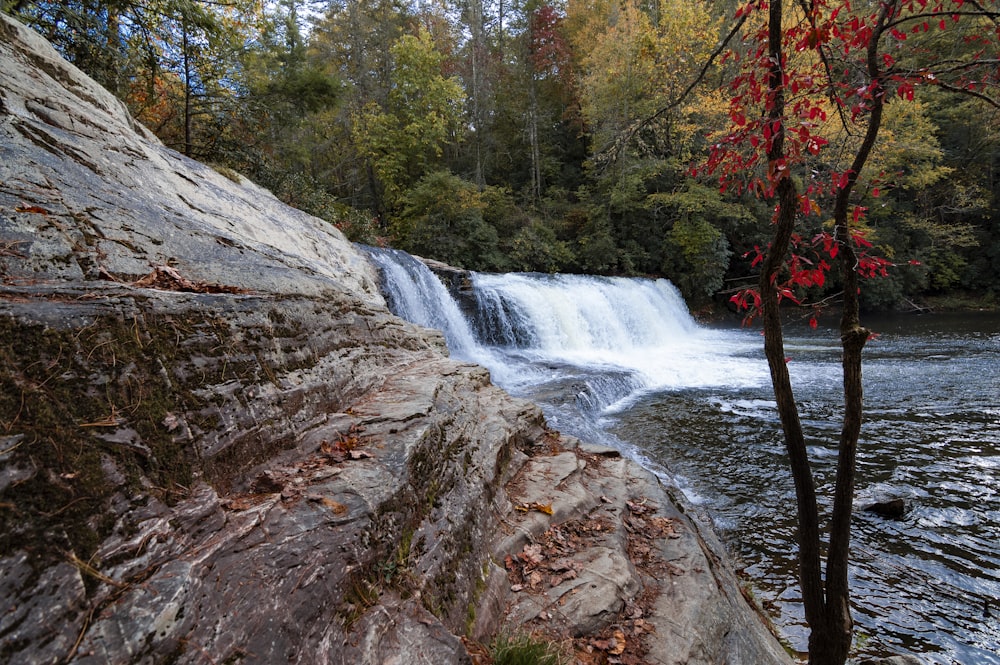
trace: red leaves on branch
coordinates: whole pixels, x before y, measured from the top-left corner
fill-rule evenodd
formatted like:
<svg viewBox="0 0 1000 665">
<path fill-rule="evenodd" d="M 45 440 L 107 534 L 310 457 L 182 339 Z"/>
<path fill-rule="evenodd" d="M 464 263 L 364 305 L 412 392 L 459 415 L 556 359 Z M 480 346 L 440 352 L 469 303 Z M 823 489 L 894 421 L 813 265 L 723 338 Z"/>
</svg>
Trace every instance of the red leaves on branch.
<svg viewBox="0 0 1000 665">
<path fill-rule="evenodd" d="M 834 269 L 830 261 L 837 259 L 840 249 L 837 239 L 830 232 L 822 231 L 808 240 L 796 234 L 791 239 L 792 252 L 786 262 L 781 281 L 774 284 L 780 300 L 784 299 L 801 305 L 804 293 L 811 288 L 821 288 L 826 285 L 829 273 Z M 874 246 L 866 239 L 864 230 L 851 230 L 851 240 L 861 251 L 858 255 L 856 270 L 864 278 L 887 277 L 888 269 L 896 265 L 887 259 L 868 254 L 866 250 Z M 735 305 L 738 311 L 748 311 L 746 323 L 750 322 L 760 310 L 763 301 L 757 288 L 749 288 L 738 291 L 728 299 Z M 746 259 L 752 256 L 751 267 L 757 267 L 765 258 L 765 252 L 757 245 L 742 256 Z M 808 324 L 813 328 L 817 326 L 818 307 L 814 309 Z M 910 265 L 919 265 L 918 261 L 909 261 Z"/>
<path fill-rule="evenodd" d="M 1000 85 L 1000 72 L 995 63 L 995 54 L 1000 48 L 1000 33 L 986 8 L 963 0 L 899 0 L 895 2 L 852 3 L 848 0 L 817 0 L 798 4 L 799 11 L 782 21 L 781 88 L 770 89 L 775 64 L 770 57 L 766 1 L 741 4 L 735 18 L 746 20 L 744 44 L 723 56 L 740 69 L 730 82 L 729 129 L 723 136 L 714 138 L 707 160 L 691 173 L 716 177 L 721 191 L 772 201 L 781 182 L 796 178 L 797 218 L 816 228 L 826 221 L 823 210 L 838 198 L 854 197 L 839 223 L 848 227 L 849 248 L 839 243 L 830 232 L 819 232 L 810 241 L 796 240 L 773 286 L 782 298 L 798 301 L 808 289 L 826 286 L 831 265 L 846 254 L 859 275 L 866 278 L 885 276 L 893 263 L 874 254 L 872 242 L 859 227 L 868 209 L 857 200 L 864 196 L 877 197 L 891 184 L 882 174 L 860 180 L 866 154 L 858 166 L 845 167 L 840 156 L 825 157 L 831 134 L 825 123 L 845 120 L 847 133 L 862 136 L 890 97 L 906 102 L 916 99 L 919 86 L 938 85 L 982 95 Z M 954 24 L 972 22 L 972 27 L 958 34 L 968 58 L 931 63 L 922 69 L 908 70 L 903 66 L 925 40 L 913 40 L 912 35 L 951 29 Z M 740 309 L 759 310 L 760 297 L 753 288 L 733 295 L 731 301 Z M 764 252 L 758 247 L 745 255 L 755 268 L 764 261 Z M 863 182 L 868 190 L 854 189 Z"/>
<path fill-rule="evenodd" d="M 761 306 L 761 298 L 757 289 L 746 289 L 736 293 L 730 297 L 730 302 L 734 303 L 739 311 L 749 310 L 753 313 L 759 310 Z"/>
</svg>

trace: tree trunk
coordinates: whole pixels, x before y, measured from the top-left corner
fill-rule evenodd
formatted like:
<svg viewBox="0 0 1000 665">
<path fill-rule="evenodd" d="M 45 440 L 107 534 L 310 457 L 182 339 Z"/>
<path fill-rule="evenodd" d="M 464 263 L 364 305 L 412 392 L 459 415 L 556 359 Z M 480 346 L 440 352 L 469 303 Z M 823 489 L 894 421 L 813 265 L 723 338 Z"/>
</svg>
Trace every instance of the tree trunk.
<svg viewBox="0 0 1000 665">
<path fill-rule="evenodd" d="M 860 324 L 858 261 L 850 228 L 849 201 L 858 178 L 870 155 L 880 130 L 884 106 L 884 90 L 878 55 L 878 47 L 885 24 L 900 0 L 894 0 L 883 4 L 869 43 L 866 58 L 870 86 L 869 115 L 865 135 L 851 165 L 846 185 L 837 193 L 834 208 L 835 235 L 838 245 L 841 274 L 844 284 L 844 304 L 840 327 L 842 348 L 843 387 L 845 400 L 843 424 L 839 443 L 837 471 L 826 576 L 827 598 L 826 643 L 822 648 L 840 659 L 823 662 L 840 664 L 845 661 L 850 647 L 853 624 L 851 617 L 848 578 L 850 539 L 850 528 L 856 472 L 856 458 L 863 413 L 862 351 L 871 333 Z"/>
<path fill-rule="evenodd" d="M 184 155 L 190 157 L 192 154 L 192 111 L 191 107 L 192 91 L 192 85 L 191 81 L 192 75 L 189 48 L 189 37 L 186 19 L 182 19 L 181 27 L 182 33 L 182 51 L 184 82 L 184 93 L 183 124 L 184 142 L 183 151 Z"/>
<path fill-rule="evenodd" d="M 542 181 L 541 156 L 538 131 L 538 113 L 537 94 L 535 82 L 533 78 L 530 83 L 529 98 L 528 128 L 531 163 L 531 179 L 533 200 L 536 204 L 540 200 L 543 186 Z"/>
<path fill-rule="evenodd" d="M 834 209 L 835 235 L 844 287 L 844 304 L 841 327 L 844 415 L 838 449 L 838 459 L 825 574 L 821 571 L 822 551 L 814 482 L 784 356 L 778 292 L 775 288 L 793 233 L 799 193 L 783 165 L 785 161 L 782 24 L 782 1 L 772 2 L 769 9 L 769 53 L 768 118 L 775 135 L 768 153 L 769 176 L 778 196 L 774 235 L 763 266 L 760 283 L 764 323 L 765 347 L 796 491 L 798 511 L 800 580 L 806 619 L 810 627 L 809 665 L 843 665 L 847 659 L 852 641 L 853 623 L 851 615 L 848 576 L 851 519 L 855 484 L 857 447 L 861 429 L 863 405 L 862 352 L 870 333 L 860 323 L 858 261 L 850 228 L 849 199 L 873 146 L 881 125 L 884 97 L 878 58 L 878 44 L 885 25 L 899 0 L 883 3 L 881 12 L 869 43 L 867 61 L 870 84 L 869 115 L 865 136 L 850 168 L 845 186 L 836 195 Z"/>
<path fill-rule="evenodd" d="M 768 121 L 777 128 L 768 152 L 769 172 L 778 197 L 774 232 L 760 278 L 765 349 L 796 492 L 799 548 L 799 576 L 806 618 L 814 635 L 824 623 L 824 598 L 821 569 L 820 539 L 817 500 L 803 432 L 788 372 L 784 348 L 779 295 L 775 287 L 779 272 L 784 263 L 794 229 L 798 192 L 786 169 L 776 168 L 785 161 L 784 142 L 785 133 L 783 120 L 785 105 L 783 84 L 782 5 L 781 0 L 771 3 L 769 18 L 769 44 L 771 68 L 769 74 Z"/>
</svg>

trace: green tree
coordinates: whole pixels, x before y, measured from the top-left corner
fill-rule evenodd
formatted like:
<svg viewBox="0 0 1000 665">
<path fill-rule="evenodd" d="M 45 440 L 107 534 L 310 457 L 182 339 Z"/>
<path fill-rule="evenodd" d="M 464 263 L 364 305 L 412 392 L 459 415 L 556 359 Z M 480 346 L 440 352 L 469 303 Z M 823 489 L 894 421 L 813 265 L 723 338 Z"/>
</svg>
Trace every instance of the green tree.
<svg viewBox="0 0 1000 665">
<path fill-rule="evenodd" d="M 384 106 L 370 100 L 353 118 L 353 138 L 361 153 L 371 166 L 378 180 L 383 199 L 390 209 L 395 208 L 410 185 L 438 164 L 446 144 L 454 138 L 461 124 L 464 95 L 460 82 L 442 72 L 444 57 L 437 51 L 428 31 L 422 28 L 414 35 L 403 35 L 392 45 L 390 52 L 394 65 L 391 77 L 391 87 Z"/>
<path fill-rule="evenodd" d="M 704 304 L 722 288 L 732 253 L 727 234 L 736 232 L 742 225 L 752 223 L 753 219 L 746 207 L 722 199 L 715 190 L 690 181 L 682 190 L 650 196 L 650 204 L 662 207 L 661 214 L 670 226 L 666 233 L 662 271 L 681 291 L 687 301 L 694 305 Z"/>
<path fill-rule="evenodd" d="M 415 254 L 435 258 L 454 265 L 485 270 L 496 269 L 504 260 L 497 252 L 498 237 L 495 229 L 485 222 L 483 215 L 487 207 L 487 202 L 476 185 L 445 171 L 437 171 L 427 175 L 402 195 L 400 211 L 393 221 L 391 228 L 400 248 Z"/>
</svg>

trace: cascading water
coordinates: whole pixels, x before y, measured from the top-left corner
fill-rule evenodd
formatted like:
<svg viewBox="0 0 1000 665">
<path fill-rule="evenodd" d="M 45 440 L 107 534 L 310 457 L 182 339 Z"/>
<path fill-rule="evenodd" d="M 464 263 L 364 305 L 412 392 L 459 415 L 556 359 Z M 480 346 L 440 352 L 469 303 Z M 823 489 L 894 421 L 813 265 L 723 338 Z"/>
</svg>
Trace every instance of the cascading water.
<svg viewBox="0 0 1000 665">
<path fill-rule="evenodd" d="M 476 360 L 478 345 L 468 324 L 457 304 L 441 281 L 419 260 L 400 250 L 370 247 L 364 247 L 382 274 L 382 289 L 391 311 L 398 316 L 413 323 L 442 331 L 451 352 L 458 358 Z"/>
<path fill-rule="evenodd" d="M 453 356 L 487 366 L 497 384 L 515 394 L 541 402 L 552 425 L 574 435 L 617 444 L 599 425 L 600 416 L 613 407 L 625 405 L 646 392 L 671 388 L 758 385 L 764 378 L 759 369 L 738 360 L 742 344 L 719 342 L 720 333 L 696 325 L 677 289 L 667 280 L 538 274 L 471 274 L 473 301 L 466 306 L 475 313 L 468 320 L 450 292 L 422 262 L 399 250 L 367 249 L 383 274 L 384 291 L 392 312 L 412 322 L 442 330 Z"/>
<path fill-rule="evenodd" d="M 478 339 L 499 348 L 515 350 L 538 367 L 554 364 L 629 375 L 631 387 L 628 392 L 603 401 L 602 408 L 637 392 L 679 387 L 757 384 L 761 380 L 759 369 L 740 368 L 726 349 L 720 349 L 718 333 L 696 325 L 677 289 L 667 280 L 564 275 L 515 274 L 476 274 L 472 277 L 478 312 L 475 323 Z"/>
<path fill-rule="evenodd" d="M 755 594 L 772 609 L 772 619 L 792 646 L 804 649 L 806 633 L 796 578 L 794 496 L 760 339 L 752 330 L 712 329 L 694 323 L 673 285 L 663 280 L 524 274 L 471 274 L 472 294 L 462 294 L 461 306 L 424 264 L 399 251 L 371 250 L 385 277 L 385 292 L 393 312 L 414 322 L 443 330 L 453 356 L 486 366 L 499 386 L 541 404 L 550 426 L 585 439 L 615 446 L 661 473 L 669 462 L 671 478 L 691 501 L 705 506 L 753 579 Z M 858 633 L 868 636 L 859 655 L 881 656 L 915 651 L 934 665 L 1000 664 L 1000 561 L 995 546 L 1000 533 L 1000 392 L 1000 314 L 953 332 L 944 332 L 942 318 L 922 317 L 922 331 L 913 318 L 874 326 L 885 334 L 866 348 L 866 420 L 859 448 L 858 504 L 890 493 L 910 498 L 915 506 L 903 519 L 888 523 L 859 510 L 852 527 L 852 594 Z M 836 328 L 814 330 L 792 324 L 786 332 L 786 351 L 821 489 L 829 486 L 842 406 L 839 347 Z"/>
</svg>

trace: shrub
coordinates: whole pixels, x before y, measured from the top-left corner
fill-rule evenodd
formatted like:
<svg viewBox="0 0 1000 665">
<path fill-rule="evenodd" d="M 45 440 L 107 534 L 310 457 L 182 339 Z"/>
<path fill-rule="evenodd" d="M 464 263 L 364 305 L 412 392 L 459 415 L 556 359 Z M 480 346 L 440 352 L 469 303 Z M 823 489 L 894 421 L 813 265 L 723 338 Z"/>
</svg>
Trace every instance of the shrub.
<svg viewBox="0 0 1000 665">
<path fill-rule="evenodd" d="M 567 661 L 558 645 L 552 642 L 527 634 L 520 633 L 512 635 L 502 635 L 496 638 L 491 645 L 490 651 L 494 665 L 564 665 Z"/>
</svg>

